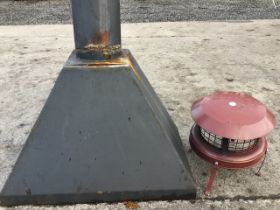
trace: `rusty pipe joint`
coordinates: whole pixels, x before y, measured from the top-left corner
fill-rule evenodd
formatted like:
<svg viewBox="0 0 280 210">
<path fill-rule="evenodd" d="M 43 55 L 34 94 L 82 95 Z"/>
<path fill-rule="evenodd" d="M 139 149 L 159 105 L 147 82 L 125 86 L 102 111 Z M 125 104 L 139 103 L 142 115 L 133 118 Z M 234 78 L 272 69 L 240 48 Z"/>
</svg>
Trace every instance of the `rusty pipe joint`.
<svg viewBox="0 0 280 210">
<path fill-rule="evenodd" d="M 75 43 L 75 47 L 78 53 L 76 54 L 80 57 L 88 59 L 99 60 L 109 59 L 115 57 L 119 55 L 121 51 L 121 35 L 120 12 L 120 0 L 72 0 L 72 10 L 74 30 Z"/>
</svg>

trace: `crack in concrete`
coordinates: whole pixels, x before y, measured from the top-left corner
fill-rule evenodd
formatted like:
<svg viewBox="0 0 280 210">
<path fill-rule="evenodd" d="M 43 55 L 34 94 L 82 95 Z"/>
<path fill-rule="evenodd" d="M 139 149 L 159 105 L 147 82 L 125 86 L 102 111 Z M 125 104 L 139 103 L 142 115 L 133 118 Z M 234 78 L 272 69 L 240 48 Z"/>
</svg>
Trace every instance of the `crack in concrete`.
<svg viewBox="0 0 280 210">
<path fill-rule="evenodd" d="M 200 200 L 217 201 L 222 201 L 226 200 L 233 201 L 237 201 L 241 200 L 248 201 L 265 200 L 280 200 L 280 193 L 278 194 L 272 194 L 264 196 L 265 195 L 255 196 L 245 196 L 239 195 L 234 197 L 220 196 L 215 197 L 211 198 L 199 198 L 196 200 Z"/>
</svg>

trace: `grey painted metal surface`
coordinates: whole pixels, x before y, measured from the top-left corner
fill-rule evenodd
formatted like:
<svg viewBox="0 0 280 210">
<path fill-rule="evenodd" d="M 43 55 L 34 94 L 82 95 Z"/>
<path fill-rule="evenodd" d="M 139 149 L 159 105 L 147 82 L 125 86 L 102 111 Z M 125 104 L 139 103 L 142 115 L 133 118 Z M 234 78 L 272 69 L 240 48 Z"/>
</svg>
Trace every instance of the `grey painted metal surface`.
<svg viewBox="0 0 280 210">
<path fill-rule="evenodd" d="M 119 0 L 72 0 L 76 49 L 72 54 L 61 72 L 49 97 L 0 195 L 0 204 L 5 205 L 44 204 L 86 203 L 95 202 L 111 202 L 133 200 L 189 199 L 195 199 L 196 191 L 180 137 L 175 125 L 129 51 L 121 51 L 120 38 Z"/>
<path fill-rule="evenodd" d="M 81 60 L 74 52 L 60 74 L 52 91 L 24 147 L 14 168 L 1 193 L 0 198 L 1 205 L 48 204 L 84 203 L 105 201 L 110 202 L 132 200 L 194 199 L 196 195 L 195 185 L 190 171 L 181 140 L 175 125 L 129 51 L 123 51 L 123 56 L 109 63 L 95 63 L 90 60 Z"/>
<path fill-rule="evenodd" d="M 72 0 L 72 8 L 74 29 L 75 43 L 76 49 L 92 48 L 95 45 L 112 46 L 116 46 L 121 45 L 121 40 L 120 17 L 120 0 Z"/>
</svg>

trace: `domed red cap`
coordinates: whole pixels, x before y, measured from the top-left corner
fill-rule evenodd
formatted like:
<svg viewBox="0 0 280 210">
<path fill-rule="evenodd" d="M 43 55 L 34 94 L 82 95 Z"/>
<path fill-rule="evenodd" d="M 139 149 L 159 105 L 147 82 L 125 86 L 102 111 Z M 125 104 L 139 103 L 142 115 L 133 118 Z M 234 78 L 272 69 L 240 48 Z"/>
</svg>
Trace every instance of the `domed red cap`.
<svg viewBox="0 0 280 210">
<path fill-rule="evenodd" d="M 228 92 L 216 92 L 194 102 L 192 106 L 192 117 L 199 126 L 216 135 L 231 139 L 238 139 L 242 140 L 255 139 L 267 135 L 274 127 L 276 123 L 274 115 L 268 109 L 266 106 L 256 99 L 244 93 Z"/>
</svg>

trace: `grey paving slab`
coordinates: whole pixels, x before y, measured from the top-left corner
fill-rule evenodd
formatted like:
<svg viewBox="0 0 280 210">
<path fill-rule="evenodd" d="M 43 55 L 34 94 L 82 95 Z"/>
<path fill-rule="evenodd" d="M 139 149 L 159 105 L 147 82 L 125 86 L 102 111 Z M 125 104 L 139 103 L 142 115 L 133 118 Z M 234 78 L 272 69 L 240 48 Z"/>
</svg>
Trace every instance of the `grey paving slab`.
<svg viewBox="0 0 280 210">
<path fill-rule="evenodd" d="M 123 39 L 124 47 L 130 48 L 142 67 L 147 77 L 167 108 L 179 129 L 186 151 L 189 147 L 188 136 L 192 123 L 190 112 L 191 103 L 197 98 L 216 90 L 230 90 L 247 92 L 267 104 L 279 119 L 280 113 L 280 78 L 279 74 L 280 66 L 279 60 L 280 54 L 280 20 L 267 20 L 265 21 L 253 21 L 245 23 L 211 22 L 156 23 L 152 24 L 124 24 L 123 29 Z M 72 27 L 68 25 L 56 25 L 42 26 L 0 26 L 1 54 L 0 89 L 0 139 L 1 143 L 0 150 L 1 186 L 4 183 L 38 115 L 41 110 L 62 66 L 73 48 Z M 279 152 L 279 126 L 269 135 L 269 151 L 267 160 L 260 178 L 254 175 L 254 169 L 239 171 L 220 170 L 210 198 L 200 201 L 194 205 L 188 202 L 179 201 L 170 203 L 162 202 L 141 203 L 143 209 L 187 209 L 201 204 L 205 208 L 220 208 L 219 205 L 229 209 L 253 209 L 260 205 L 263 209 L 276 209 L 279 204 L 280 183 L 279 178 L 280 173 Z M 189 153 L 188 158 L 199 189 L 199 199 L 203 198 L 201 191 L 205 185 L 211 166 L 200 160 L 195 154 Z M 96 206 L 80 206 L 76 208 L 96 208 L 119 209 L 124 208 L 122 204 L 109 206 L 101 204 Z M 64 209 L 77 207 L 69 206 Z"/>
</svg>

